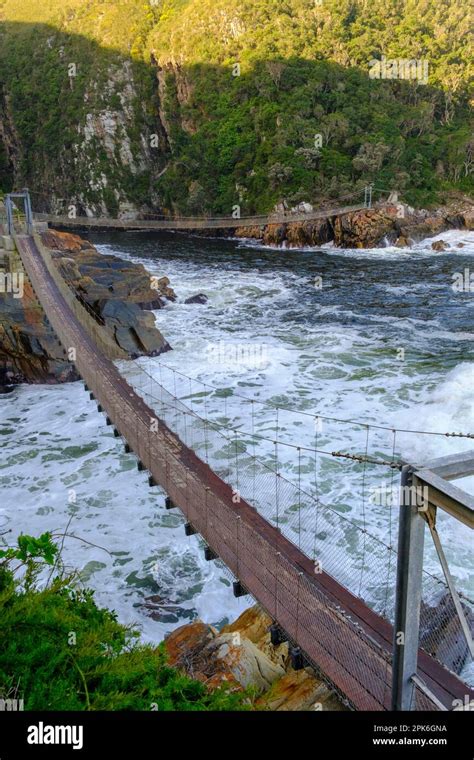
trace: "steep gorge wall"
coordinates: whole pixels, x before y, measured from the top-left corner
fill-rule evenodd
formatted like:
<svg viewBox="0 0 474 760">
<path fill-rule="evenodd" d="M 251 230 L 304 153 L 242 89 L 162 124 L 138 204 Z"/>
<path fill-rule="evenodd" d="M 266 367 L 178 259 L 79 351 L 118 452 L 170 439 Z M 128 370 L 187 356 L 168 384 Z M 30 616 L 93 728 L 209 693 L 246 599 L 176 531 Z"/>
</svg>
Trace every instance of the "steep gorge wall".
<svg viewBox="0 0 474 760">
<path fill-rule="evenodd" d="M 231 0 L 119 0 L 51 0 L 47 3 L 2 0 L 0 14 L 0 190 L 27 184 L 35 191 L 34 206 L 38 210 L 107 216 L 163 213 L 191 215 L 230 214 L 237 203 L 245 214 L 270 211 L 277 203 L 317 203 L 361 191 L 369 181 L 398 189 L 412 206 L 437 203 L 450 189 L 471 193 L 474 160 L 469 103 L 469 0 L 447 0 L 443 5 L 422 3 L 404 9 L 397 0 L 374 0 L 370 4 L 328 0 L 320 5 L 308 0 L 244 0 L 236 6 Z M 429 59 L 428 83 L 369 79 L 369 60 L 382 57 Z"/>
</svg>

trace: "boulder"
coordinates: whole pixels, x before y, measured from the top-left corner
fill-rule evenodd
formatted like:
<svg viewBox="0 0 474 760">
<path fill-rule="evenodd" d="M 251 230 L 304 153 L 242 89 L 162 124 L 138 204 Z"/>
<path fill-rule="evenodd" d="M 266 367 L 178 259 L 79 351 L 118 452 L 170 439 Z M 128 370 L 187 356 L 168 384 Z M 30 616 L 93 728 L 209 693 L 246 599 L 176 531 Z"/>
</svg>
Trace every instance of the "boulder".
<svg viewBox="0 0 474 760">
<path fill-rule="evenodd" d="M 217 634 L 214 628 L 199 621 L 195 621 L 179 628 L 165 639 L 165 647 L 170 664 L 180 668 L 190 675 L 207 683 L 210 688 L 214 688 L 225 682 L 233 684 L 236 688 L 246 688 L 251 686 L 261 692 L 268 688 L 276 679 L 284 675 L 283 667 L 274 663 L 252 642 L 237 632 Z"/>
<path fill-rule="evenodd" d="M 105 324 L 119 345 L 133 357 L 143 354 L 157 355 L 171 348 L 156 328 L 153 315 L 144 309 L 159 308 L 164 304 L 160 297 L 176 298 L 168 279 L 163 277 L 157 280 L 157 289 L 152 287 L 154 280 L 143 266 L 122 260 L 118 257 L 101 255 L 88 242 L 73 234 L 46 229 L 41 234 L 43 244 L 50 249 L 53 260 L 64 279 L 96 313 L 104 316 Z M 28 279 L 25 277 L 23 298 L 17 300 L 10 294 L 0 294 L 0 386 L 21 383 L 54 383 L 76 381 L 79 377 L 72 364 L 65 360 L 63 350 L 37 302 Z M 2 256 L 3 266 L 11 267 L 10 257 Z"/>
<path fill-rule="evenodd" d="M 223 680 L 237 683 L 243 688 L 253 687 L 258 692 L 262 692 L 268 689 L 274 681 L 282 677 L 285 673 L 283 667 L 271 661 L 253 642 L 237 633 L 222 633 L 206 646 L 204 653 L 209 659 L 212 664 L 213 676 L 217 676 Z"/>
<path fill-rule="evenodd" d="M 206 624 L 199 620 L 197 620 L 191 623 L 181 626 L 175 630 L 165 638 L 164 644 L 168 659 L 170 665 L 186 670 L 188 674 L 199 672 L 207 659 L 201 656 L 205 648 L 215 637 L 217 633 L 216 629 L 211 626 Z"/>
<path fill-rule="evenodd" d="M 464 225 L 467 230 L 474 230 L 474 210 L 469 210 L 464 213 L 463 216 L 464 221 Z"/>
<path fill-rule="evenodd" d="M 399 235 L 419 241 L 423 240 L 427 237 L 431 237 L 442 232 L 450 227 L 449 223 L 444 219 L 442 215 L 436 216 L 425 214 L 418 212 L 413 215 L 398 221 L 399 227 Z"/>
<path fill-rule="evenodd" d="M 208 297 L 204 294 L 201 293 L 194 296 L 187 298 L 184 303 L 187 304 L 206 304 L 208 300 Z"/>
<path fill-rule="evenodd" d="M 153 283 L 153 288 L 155 289 L 169 301 L 176 301 L 176 295 L 174 291 L 170 286 L 170 281 L 168 277 L 165 276 L 158 279 L 154 278 Z"/>
<path fill-rule="evenodd" d="M 154 356 L 169 350 L 169 345 L 160 333 L 155 327 L 153 313 L 141 310 L 137 304 L 114 300 L 108 300 L 101 310 L 101 315 L 105 321 L 106 326 L 113 334 L 118 345 L 133 358 L 142 354 Z"/>
<path fill-rule="evenodd" d="M 397 239 L 395 243 L 396 247 L 402 248 L 403 247 L 407 247 L 413 243 L 412 239 L 410 238 L 405 237 L 404 235 L 400 235 Z"/>
<path fill-rule="evenodd" d="M 287 643 L 274 648 L 270 642 L 269 628 L 273 621 L 258 604 L 244 611 L 237 620 L 223 627 L 220 633 L 198 620 L 177 629 L 164 640 L 170 664 L 180 668 L 193 677 L 204 682 L 210 690 L 225 685 L 233 690 L 241 690 L 250 687 L 260 696 L 256 703 L 256 708 L 272 710 L 306 710 L 311 709 L 342 710 L 346 709 L 335 694 L 308 668 L 297 672 L 292 669 L 289 660 Z"/>
<path fill-rule="evenodd" d="M 63 251 L 69 253 L 81 251 L 91 247 L 89 243 L 78 236 L 74 234 L 51 229 L 41 233 L 41 238 L 44 245 L 48 248 L 58 251 Z"/>
<path fill-rule="evenodd" d="M 176 295 L 167 277 L 152 277 L 143 265 L 127 261 L 113 255 L 102 255 L 88 242 L 75 235 L 49 230 L 41 235 L 44 244 L 52 250 L 53 259 L 64 277 L 77 289 L 81 290 L 83 296 L 91 304 L 101 299 L 115 299 L 135 303 L 143 308 L 161 308 L 162 304 L 161 298 L 176 300 Z"/>
<path fill-rule="evenodd" d="M 294 222 L 287 223 L 286 238 L 287 244 L 291 247 L 318 246 L 326 243 L 332 240 L 334 236 L 332 227 L 328 219 L 319 219 L 314 221 Z"/>
<path fill-rule="evenodd" d="M 272 662 L 286 668 L 289 662 L 288 642 L 275 647 L 271 642 L 269 629 L 273 621 L 259 605 L 255 605 L 248 609 L 234 622 L 222 628 L 221 634 L 232 633 L 238 633 L 252 641 Z"/>
<path fill-rule="evenodd" d="M 434 251 L 445 251 L 447 247 L 447 244 L 442 240 L 438 240 L 440 241 L 436 241 L 432 242 L 431 247 Z"/>
<path fill-rule="evenodd" d="M 317 677 L 310 669 L 308 668 L 298 671 L 291 671 L 275 682 L 267 692 L 257 700 L 257 706 L 270 711 L 299 711 L 320 710 L 343 711 L 345 707 L 323 681 Z"/>
</svg>

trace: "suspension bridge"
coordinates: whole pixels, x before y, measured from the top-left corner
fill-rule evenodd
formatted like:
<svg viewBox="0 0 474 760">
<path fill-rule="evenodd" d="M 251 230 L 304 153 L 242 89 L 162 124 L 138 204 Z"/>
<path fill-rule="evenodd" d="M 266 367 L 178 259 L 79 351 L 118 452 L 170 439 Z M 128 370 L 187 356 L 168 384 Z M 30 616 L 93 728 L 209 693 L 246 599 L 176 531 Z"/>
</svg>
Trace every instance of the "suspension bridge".
<svg viewBox="0 0 474 760">
<path fill-rule="evenodd" d="M 338 216 L 371 207 L 376 193 L 381 197 L 386 195 L 389 203 L 398 203 L 398 196 L 396 192 L 373 187 L 369 185 L 362 191 L 351 192 L 338 200 L 338 205 L 330 206 L 326 204 L 318 209 L 309 209 L 305 211 L 289 210 L 262 215 L 241 215 L 239 206 L 234 207 L 233 215 L 214 217 L 207 216 L 193 217 L 162 215 L 147 213 L 145 218 L 112 218 L 105 216 L 98 217 L 82 215 L 77 213 L 78 204 L 73 202 L 62 204 L 66 206 L 67 213 L 38 212 L 31 213 L 31 218 L 38 222 L 43 222 L 58 228 L 76 228 L 81 229 L 145 231 L 159 230 L 178 231 L 234 230 L 238 228 L 264 227 L 270 224 L 281 224 L 295 222 L 309 222 Z M 23 198 L 24 192 L 20 192 L 6 195 L 10 208 L 6 210 L 10 218 L 25 219 L 15 205 L 14 198 Z M 39 192 L 41 200 L 49 205 L 50 198 Z M 352 205 L 341 205 L 342 201 L 351 201 Z"/>
<path fill-rule="evenodd" d="M 64 280 L 34 228 L 29 199 L 25 193 L 25 220 L 9 222 L 10 235 L 2 238 L 14 264 L 24 272 L 47 319 L 115 435 L 123 439 L 126 451 L 137 456 L 138 468 L 149 473 L 149 486 L 160 485 L 167 493 L 166 507 L 183 512 L 186 534 L 202 536 L 206 560 L 221 560 L 232 575 L 235 596 L 252 595 L 272 617 L 271 640 L 275 645 L 288 640 L 293 667 L 313 666 L 352 708 L 359 710 L 454 710 L 473 704 L 474 692 L 460 672 L 473 653 L 472 632 L 473 602 L 456 588 L 440 539 L 437 520 L 439 512 L 471 530 L 474 524 L 474 499 L 451 482 L 474 472 L 474 453 L 470 451 L 419 464 L 408 464 L 397 455 L 396 435 L 441 435 L 430 431 L 402 430 L 300 411 L 315 421 L 313 445 L 287 440 L 289 410 L 275 405 L 276 425 L 256 425 L 259 405 L 267 408 L 266 401 L 241 396 L 238 403 L 250 409 L 251 431 L 234 421 L 225 392 L 199 383 L 159 361 L 159 378 L 142 362 L 128 363 L 99 318 L 78 299 L 71 286 Z M 370 529 L 365 490 L 372 467 L 385 473 L 391 485 L 401 476 L 401 500 L 388 543 Z M 345 468 L 351 498 L 353 478 L 361 478 L 364 492 L 364 520 L 356 522 L 323 501 L 325 478 L 329 477 L 328 461 Z M 326 434 L 322 436 L 319 422 L 359 429 L 362 443 L 350 447 L 342 434 L 339 448 L 328 448 Z M 424 568 L 424 533 L 431 535 L 442 572 L 440 578 Z M 292 477 L 283 474 L 283 450 L 292 452 Z M 470 440 L 472 433 L 452 431 L 443 435 Z M 382 436 L 390 440 L 390 454 L 383 454 Z M 314 470 L 314 486 L 309 486 L 307 472 Z M 349 544 L 356 548 L 351 560 L 346 550 Z M 377 436 L 369 450 L 369 435 Z"/>
</svg>

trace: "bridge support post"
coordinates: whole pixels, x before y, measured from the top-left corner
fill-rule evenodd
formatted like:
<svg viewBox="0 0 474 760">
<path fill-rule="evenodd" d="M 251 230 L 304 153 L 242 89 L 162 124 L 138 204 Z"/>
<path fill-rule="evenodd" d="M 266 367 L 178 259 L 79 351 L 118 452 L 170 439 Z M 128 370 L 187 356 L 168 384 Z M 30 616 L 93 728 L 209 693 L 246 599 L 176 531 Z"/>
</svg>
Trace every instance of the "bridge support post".
<svg viewBox="0 0 474 760">
<path fill-rule="evenodd" d="M 293 646 L 289 648 L 290 661 L 292 666 L 294 670 L 302 670 L 304 667 L 304 659 L 300 646 Z"/>
<path fill-rule="evenodd" d="M 372 208 L 372 196 L 373 186 L 371 185 L 367 185 L 364 189 L 364 206 L 369 209 Z"/>
<path fill-rule="evenodd" d="M 33 232 L 33 216 L 31 204 L 31 200 L 29 192 L 27 188 L 24 188 L 24 204 L 25 210 L 26 224 L 27 234 L 32 236 Z"/>
<path fill-rule="evenodd" d="M 272 645 L 276 647 L 289 640 L 288 639 L 287 636 L 277 623 L 273 623 L 269 628 L 270 634 L 270 640 Z"/>
<path fill-rule="evenodd" d="M 240 581 L 241 580 L 235 580 L 233 583 L 233 592 L 235 597 L 237 598 L 248 595 L 249 592 L 247 590 Z"/>
<path fill-rule="evenodd" d="M 208 546 L 207 545 L 204 549 L 204 557 L 206 561 L 210 561 L 214 560 L 218 558 L 218 555 Z"/>
<path fill-rule="evenodd" d="M 408 464 L 402 468 L 400 496 L 398 552 L 392 670 L 392 711 L 408 711 L 414 709 L 414 691 L 415 685 L 412 679 L 417 674 L 417 662 L 419 643 L 419 630 L 422 587 L 423 553 L 425 520 L 419 509 L 412 483 L 412 468 Z"/>
<path fill-rule="evenodd" d="M 185 535 L 187 536 L 191 536 L 196 535 L 197 531 L 191 523 L 187 522 L 186 522 L 184 527 L 185 529 Z"/>
<path fill-rule="evenodd" d="M 6 211 L 7 219 L 7 234 L 11 236 L 14 234 L 13 206 L 12 199 L 8 193 L 5 197 L 4 202 Z"/>
</svg>

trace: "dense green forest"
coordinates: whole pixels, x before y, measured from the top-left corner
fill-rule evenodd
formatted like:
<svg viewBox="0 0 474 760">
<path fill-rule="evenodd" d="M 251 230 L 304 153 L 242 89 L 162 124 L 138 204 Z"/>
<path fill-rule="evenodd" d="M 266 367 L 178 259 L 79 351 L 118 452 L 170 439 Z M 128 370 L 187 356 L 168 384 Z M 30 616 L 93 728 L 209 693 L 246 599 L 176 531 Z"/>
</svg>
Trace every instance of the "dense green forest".
<svg viewBox="0 0 474 760">
<path fill-rule="evenodd" d="M 3 0 L 0 4 L 2 23 L 0 58 L 0 187 L 27 184 L 37 191 L 36 206 L 45 206 L 52 195 L 58 209 L 71 202 L 94 213 L 115 213 L 131 208 L 193 214 L 207 213 L 230 214 L 237 203 L 242 214 L 268 210 L 283 199 L 291 205 L 344 197 L 371 182 L 382 188 L 396 188 L 415 206 L 442 202 L 454 191 L 471 193 L 474 150 L 472 123 L 472 17 L 470 0 L 266 0 L 36 0 Z M 375 59 L 389 61 L 383 78 L 373 78 Z M 402 61 L 412 61 L 418 72 L 405 66 Z"/>
</svg>

